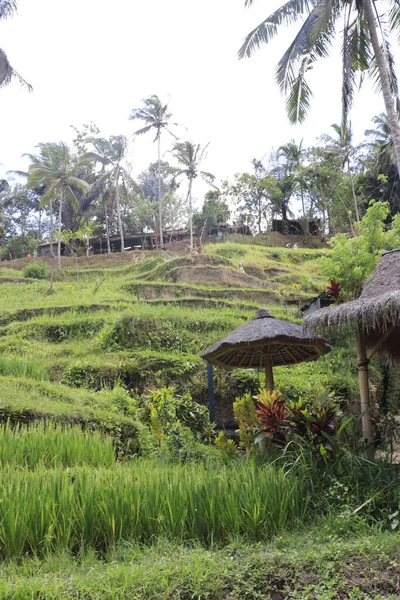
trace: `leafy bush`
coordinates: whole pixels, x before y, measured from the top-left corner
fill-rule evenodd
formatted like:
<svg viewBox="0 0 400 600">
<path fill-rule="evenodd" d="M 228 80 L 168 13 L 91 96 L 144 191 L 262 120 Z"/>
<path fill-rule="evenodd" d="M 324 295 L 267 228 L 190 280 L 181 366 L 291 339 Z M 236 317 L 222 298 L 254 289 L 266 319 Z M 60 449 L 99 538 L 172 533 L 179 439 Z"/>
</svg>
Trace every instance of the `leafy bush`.
<svg viewBox="0 0 400 600">
<path fill-rule="evenodd" d="M 41 262 L 32 262 L 34 263 L 27 264 L 23 270 L 23 275 L 25 278 L 42 279 L 47 279 L 49 276 L 49 268 L 47 263 Z"/>
<path fill-rule="evenodd" d="M 341 434 L 352 419 L 343 420 L 343 416 L 327 387 L 322 393 L 315 391 L 313 395 L 306 399 L 301 397 L 294 401 L 285 400 L 282 395 L 275 391 L 270 393 L 265 390 L 260 391 L 257 397 L 257 403 L 258 429 L 260 433 L 258 440 L 266 438 L 274 445 L 284 448 L 294 444 L 299 446 L 301 451 L 305 451 L 317 458 L 326 459 L 330 456 L 338 456 L 344 449 L 341 438 Z"/>
</svg>

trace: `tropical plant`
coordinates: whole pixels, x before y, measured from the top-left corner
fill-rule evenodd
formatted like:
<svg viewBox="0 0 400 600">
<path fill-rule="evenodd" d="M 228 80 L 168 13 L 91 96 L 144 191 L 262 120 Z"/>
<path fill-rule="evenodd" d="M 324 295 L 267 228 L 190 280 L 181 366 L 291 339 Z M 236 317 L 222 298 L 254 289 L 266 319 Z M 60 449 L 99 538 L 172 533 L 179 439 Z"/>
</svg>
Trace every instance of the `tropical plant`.
<svg viewBox="0 0 400 600">
<path fill-rule="evenodd" d="M 45 191 L 41 199 L 41 207 L 50 204 L 50 210 L 52 213 L 52 204 L 54 200 L 58 200 L 58 230 L 59 234 L 58 243 L 58 269 L 61 270 L 61 237 L 64 202 L 68 201 L 74 209 L 78 207 L 78 201 L 74 190 L 89 190 L 89 184 L 78 176 L 79 171 L 85 159 L 76 159 L 72 157 L 69 147 L 64 142 L 58 143 L 42 143 L 37 146 L 39 149 L 39 155 L 27 154 L 31 162 L 29 167 L 27 185 L 30 188 L 35 188 L 39 186 L 45 186 Z"/>
<path fill-rule="evenodd" d="M 129 119 L 143 121 L 147 124 L 142 128 L 135 131 L 135 135 L 142 135 L 153 130 L 156 132 L 154 140 L 157 144 L 158 158 L 158 205 L 159 213 L 158 224 L 160 245 L 163 246 L 162 215 L 161 171 L 161 132 L 166 131 L 175 138 L 177 137 L 171 132 L 169 128 L 172 115 L 168 110 L 168 104 L 163 104 L 157 95 L 153 95 L 143 100 L 143 106 L 132 110 Z"/>
<path fill-rule="evenodd" d="M 400 9 L 395 0 L 391 0 L 380 12 L 371 0 L 362 0 L 358 2 L 351 2 L 324 0 L 289 0 L 265 19 L 249 33 L 239 51 L 239 58 L 252 55 L 262 44 L 270 42 L 278 33 L 283 25 L 289 25 L 302 20 L 302 24 L 295 38 L 278 63 L 276 74 L 278 84 L 287 95 L 286 106 L 289 118 L 294 123 L 303 121 L 309 108 L 312 94 L 307 78 L 316 61 L 328 56 L 338 27 L 342 33 L 342 124 L 346 124 L 358 80 L 362 82 L 363 73 L 366 72 L 373 77 L 381 89 L 395 149 L 397 167 L 400 172 L 400 130 L 396 110 L 399 106 L 397 80 L 394 69 L 394 61 L 390 46 L 389 33 L 397 34 L 400 28 Z M 251 6 L 254 0 L 245 0 L 245 6 Z"/>
<path fill-rule="evenodd" d="M 32 90 L 31 85 L 27 83 L 11 65 L 4 50 L 0 49 L 0 87 L 8 85 L 13 78 L 19 79 L 17 80 L 30 91 Z M 16 10 L 16 0 L 0 0 L 0 20 L 8 17 L 14 14 Z"/>
<path fill-rule="evenodd" d="M 192 197 L 193 181 L 199 176 L 208 183 L 211 184 L 215 178 L 211 173 L 199 170 L 200 164 L 205 158 L 208 144 L 202 148 L 199 144 L 195 144 L 190 141 L 176 142 L 173 147 L 172 153 L 179 166 L 175 171 L 175 177 L 178 178 L 183 175 L 188 179 L 188 187 L 187 198 L 189 210 L 190 249 L 193 250 L 193 214 Z"/>
<path fill-rule="evenodd" d="M 322 140 L 327 143 L 335 150 L 340 153 L 342 160 L 342 168 L 346 168 L 350 180 L 355 212 L 355 221 L 360 221 L 358 206 L 358 202 L 355 190 L 353 169 L 352 168 L 351 161 L 355 153 L 355 149 L 352 143 L 352 131 L 350 122 L 346 122 L 341 125 L 333 124 L 331 126 L 336 135 L 335 137 L 327 135 L 320 136 Z"/>
<path fill-rule="evenodd" d="M 277 159 L 283 160 L 287 171 L 287 175 L 292 175 L 294 180 L 295 185 L 299 192 L 302 206 L 302 214 L 305 218 L 304 188 L 304 183 L 301 175 L 301 171 L 304 155 L 303 141 L 302 139 L 298 145 L 293 139 L 289 142 L 279 147 L 277 153 Z"/>
<path fill-rule="evenodd" d="M 125 193 L 127 193 L 128 188 L 135 185 L 127 170 L 123 166 L 123 162 L 126 157 L 128 142 L 126 137 L 122 135 L 112 136 L 108 139 L 103 138 L 92 137 L 88 139 L 95 151 L 86 152 L 84 156 L 90 160 L 99 162 L 104 167 L 98 177 L 96 183 L 97 186 L 102 187 L 102 197 L 104 202 L 104 206 L 106 221 L 106 231 L 108 252 L 111 252 L 108 221 L 107 204 L 111 204 L 115 208 L 117 215 L 118 228 L 121 240 L 121 253 L 125 248 L 123 227 L 121 215 L 120 192 L 121 182 Z"/>
</svg>

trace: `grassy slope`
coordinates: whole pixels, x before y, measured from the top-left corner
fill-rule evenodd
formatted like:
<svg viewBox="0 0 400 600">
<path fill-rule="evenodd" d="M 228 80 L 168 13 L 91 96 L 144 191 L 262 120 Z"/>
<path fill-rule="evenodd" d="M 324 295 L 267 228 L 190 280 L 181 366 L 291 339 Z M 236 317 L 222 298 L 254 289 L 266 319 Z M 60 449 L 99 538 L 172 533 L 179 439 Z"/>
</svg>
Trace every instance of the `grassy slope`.
<svg viewBox="0 0 400 600">
<path fill-rule="evenodd" d="M 267 281 L 267 290 L 173 283 L 173 272 L 180 264 L 165 263 L 151 255 L 147 261 L 135 264 L 131 257 L 92 257 L 80 260 L 78 274 L 73 260 L 54 284 L 54 294 L 48 294 L 49 282 L 33 281 L 28 284 L 7 282 L 0 285 L 0 417 L 23 423 L 35 418 L 52 418 L 58 421 L 87 422 L 107 431 L 124 428 L 129 432 L 136 426 L 127 412 L 124 392 L 115 383 L 123 383 L 129 387 L 190 382 L 204 394 L 206 387 L 204 366 L 198 356 L 199 350 L 253 316 L 255 308 L 266 305 L 275 316 L 299 321 L 296 304 L 287 305 L 284 300 L 309 297 L 326 286 L 315 261 L 320 251 L 279 249 L 248 245 L 226 244 L 206 246 L 205 253 L 217 265 L 231 269 L 233 280 L 241 259 L 248 274 Z M 149 547 L 126 544 L 109 551 L 102 562 L 86 551 L 75 557 L 59 554 L 40 560 L 34 558 L 2 565 L 0 576 L 0 599 L 38 598 L 45 600 L 60 598 L 201 599 L 213 600 L 270 598 L 276 600 L 287 598 L 302 600 L 321 599 L 378 600 L 382 598 L 398 598 L 398 534 L 370 535 L 364 525 L 357 531 L 360 537 L 347 539 L 347 522 L 340 535 L 328 524 L 300 534 L 282 534 L 268 544 L 246 545 L 241 539 L 224 548 L 205 549 L 194 544 L 179 545 L 161 540 Z M 276 369 L 277 380 L 289 389 L 300 381 L 345 378 L 345 373 L 335 374 L 335 356 L 289 369 Z M 217 393 L 221 399 L 234 384 L 225 373 L 217 374 Z M 19 278 L 25 260 L 15 270 L 1 269 L 0 278 Z M 153 297 L 140 301 L 140 292 L 147 293 L 153 288 Z"/>
<path fill-rule="evenodd" d="M 113 256 L 83 258 L 77 263 L 67 264 L 61 275 L 56 274 L 53 293 L 49 293 L 49 282 L 32 280 L 29 285 L 7 282 L 0 285 L 0 351 L 3 355 L 29 364 L 25 374 L 44 369 L 51 381 L 62 382 L 69 396 L 69 386 L 88 387 L 98 391 L 104 385 L 113 387 L 115 381 L 141 389 L 150 385 L 173 384 L 182 392 L 192 385 L 195 400 L 206 402 L 207 391 L 204 365 L 198 355 L 201 350 L 253 316 L 257 307 L 266 305 L 275 316 L 300 322 L 296 300 L 313 294 L 325 286 L 316 266 L 317 251 L 278 249 L 247 245 L 208 245 L 201 259 L 209 268 L 222 267 L 231 274 L 233 287 L 185 283 L 174 284 L 170 274 L 185 265 L 196 270 L 196 260 L 188 256 L 167 263 L 153 254 L 140 263 L 125 256 L 119 261 Z M 233 377 L 217 373 L 217 401 L 225 398 L 229 408 L 234 397 L 242 389 Z M 234 286 L 240 260 L 244 261 L 245 268 L 268 286 L 265 290 Z M 26 394 L 21 399 L 21 387 L 16 384 L 16 405 L 41 412 L 41 402 Z M 21 275 L 21 271 L 3 268 L 0 272 L 0 283 L 2 277 Z M 4 396 L 3 405 L 12 397 L 12 384 L 8 382 L 9 394 Z M 43 397 L 43 412 L 49 414 L 49 402 Z M 11 375 L 10 371 L 0 366 L 0 374 Z M 191 378 L 182 380 L 182 372 L 187 372 Z M 57 402 L 54 413 L 59 414 L 60 406 Z M 285 304 L 287 298 L 292 298 L 292 304 Z M 283 380 L 288 377 L 283 369 Z M 21 364 L 18 373 L 25 370 Z M 220 420 L 225 418 L 222 410 Z"/>
</svg>

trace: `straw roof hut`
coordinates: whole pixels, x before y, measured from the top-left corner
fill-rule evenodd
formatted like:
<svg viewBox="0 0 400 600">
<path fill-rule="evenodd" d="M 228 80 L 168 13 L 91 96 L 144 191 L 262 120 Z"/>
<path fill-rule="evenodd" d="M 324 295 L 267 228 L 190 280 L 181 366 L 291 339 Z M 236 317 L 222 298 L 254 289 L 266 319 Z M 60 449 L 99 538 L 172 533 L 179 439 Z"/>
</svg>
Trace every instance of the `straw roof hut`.
<svg viewBox="0 0 400 600">
<path fill-rule="evenodd" d="M 268 390 L 272 391 L 274 387 L 272 367 L 277 366 L 290 365 L 315 360 L 330 350 L 330 346 L 322 338 L 305 334 L 301 326 L 282 320 L 274 318 L 267 310 L 262 309 L 257 311 L 255 319 L 241 326 L 224 338 L 209 347 L 201 353 L 201 357 L 211 364 L 229 368 L 248 368 L 265 369 Z"/>
<path fill-rule="evenodd" d="M 337 328 L 343 325 L 352 325 L 356 330 L 356 343 L 357 349 L 364 439 L 370 444 L 373 440 L 370 416 L 368 372 L 368 364 L 376 353 L 385 355 L 392 363 L 400 362 L 400 248 L 383 254 L 378 264 L 365 284 L 359 299 L 342 304 L 321 309 L 312 313 L 304 319 L 304 326 L 307 331 L 316 332 L 327 331 L 332 328 Z"/>
</svg>

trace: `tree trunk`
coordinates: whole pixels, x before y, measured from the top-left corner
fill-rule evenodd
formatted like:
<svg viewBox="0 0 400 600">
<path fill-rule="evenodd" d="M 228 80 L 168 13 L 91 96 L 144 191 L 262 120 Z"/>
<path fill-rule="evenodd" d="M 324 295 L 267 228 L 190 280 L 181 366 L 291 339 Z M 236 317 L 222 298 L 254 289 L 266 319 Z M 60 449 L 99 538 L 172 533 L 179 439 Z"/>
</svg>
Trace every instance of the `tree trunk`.
<svg viewBox="0 0 400 600">
<path fill-rule="evenodd" d="M 121 243 L 121 247 L 120 251 L 123 252 L 125 248 L 124 245 L 124 240 L 122 223 L 120 207 L 119 192 L 119 178 L 120 168 L 118 164 L 115 173 L 114 189 L 115 197 L 115 201 L 117 213 L 118 224 L 120 235 Z"/>
<path fill-rule="evenodd" d="M 58 270 L 61 271 L 61 235 L 62 219 L 63 197 L 63 185 L 61 184 L 60 194 L 59 201 L 59 208 L 58 227 L 58 231 L 59 235 L 58 240 Z"/>
<path fill-rule="evenodd" d="M 107 248 L 107 252 L 110 253 L 111 253 L 110 239 L 109 230 L 109 218 L 108 216 L 106 203 L 104 204 L 105 214 L 105 222 L 106 234 Z"/>
<path fill-rule="evenodd" d="M 189 222 L 190 244 L 190 251 L 193 252 L 193 221 L 192 200 L 192 182 L 193 184 L 192 178 L 189 178 L 189 188 L 188 192 L 189 206 Z"/>
<path fill-rule="evenodd" d="M 397 169 L 400 174 L 400 128 L 396 112 L 394 100 L 391 89 L 389 70 L 387 59 L 379 40 L 377 31 L 376 18 L 372 2 L 372 0 L 362 0 L 362 5 L 364 8 L 370 34 L 372 45 L 376 59 L 386 112 L 391 131 L 391 135 L 395 152 Z"/>
<path fill-rule="evenodd" d="M 50 256 L 54 259 L 53 242 L 54 229 L 53 224 L 53 204 L 51 199 L 50 202 L 50 222 L 49 226 L 50 230 L 49 229 L 50 239 Z"/>
<path fill-rule="evenodd" d="M 363 442 L 365 446 L 365 452 L 367 457 L 373 457 L 374 452 L 373 441 L 373 435 L 370 411 L 369 388 L 368 363 L 365 344 L 364 337 L 361 331 L 358 331 L 356 337 L 357 356 L 358 360 L 359 383 L 360 389 L 361 411 L 362 428 Z"/>
<path fill-rule="evenodd" d="M 160 248 L 164 245 L 163 237 L 162 224 L 162 209 L 161 186 L 161 160 L 160 137 L 160 130 L 158 133 L 158 193 L 159 225 L 159 238 Z"/>
<path fill-rule="evenodd" d="M 360 221 L 358 208 L 357 199 L 355 192 L 354 181 L 353 174 L 350 167 L 349 162 L 347 162 L 348 173 L 350 178 L 351 184 L 352 194 L 354 203 L 356 220 L 358 222 Z"/>
</svg>

